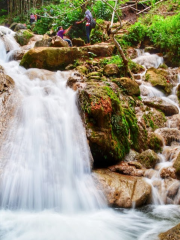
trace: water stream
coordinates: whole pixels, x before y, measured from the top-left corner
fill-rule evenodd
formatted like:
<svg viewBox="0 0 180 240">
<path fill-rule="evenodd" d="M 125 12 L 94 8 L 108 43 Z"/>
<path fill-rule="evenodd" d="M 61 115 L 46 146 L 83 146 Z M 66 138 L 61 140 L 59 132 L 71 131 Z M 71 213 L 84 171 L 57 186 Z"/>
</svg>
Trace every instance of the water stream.
<svg viewBox="0 0 180 240">
<path fill-rule="evenodd" d="M 7 74 L 14 79 L 16 88 L 20 95 L 19 104 L 5 136 L 4 142 L 0 150 L 1 155 L 0 166 L 0 240 L 90 240 L 94 239 L 101 240 L 156 240 L 159 233 L 177 224 L 179 220 L 180 207 L 176 205 L 152 205 L 139 209 L 111 209 L 107 207 L 103 194 L 96 189 L 90 172 L 90 154 L 85 132 L 76 104 L 76 93 L 65 85 L 72 72 L 53 72 L 37 69 L 24 70 L 16 61 L 8 61 L 4 43 L 0 39 L 0 63 L 4 68 Z M 13 37 L 14 33 L 3 28 L 6 34 L 6 40 L 13 51 L 18 47 Z"/>
</svg>

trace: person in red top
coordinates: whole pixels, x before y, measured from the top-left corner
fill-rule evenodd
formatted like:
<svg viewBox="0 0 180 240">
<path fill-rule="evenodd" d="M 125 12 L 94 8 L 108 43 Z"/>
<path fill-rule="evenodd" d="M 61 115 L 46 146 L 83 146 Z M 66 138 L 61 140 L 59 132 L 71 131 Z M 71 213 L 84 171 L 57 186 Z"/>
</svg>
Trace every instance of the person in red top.
<svg viewBox="0 0 180 240">
<path fill-rule="evenodd" d="M 64 38 L 64 34 L 68 33 L 72 26 L 71 26 L 67 29 L 65 31 L 61 25 L 58 29 L 57 36 L 61 37 L 65 42 L 66 40 L 71 48 L 72 46 L 72 44 L 70 39 L 64 39 L 63 36 Z"/>
<path fill-rule="evenodd" d="M 86 21 L 86 31 L 87 41 L 87 45 L 90 45 L 90 37 L 91 29 L 90 22 L 91 24 L 92 15 L 90 11 L 88 9 L 85 13 L 85 18 L 81 21 L 75 23 L 78 24 L 79 24 L 85 21 Z"/>
<path fill-rule="evenodd" d="M 30 24 L 32 25 L 33 22 L 35 22 L 35 15 L 31 13 L 30 16 Z"/>
</svg>

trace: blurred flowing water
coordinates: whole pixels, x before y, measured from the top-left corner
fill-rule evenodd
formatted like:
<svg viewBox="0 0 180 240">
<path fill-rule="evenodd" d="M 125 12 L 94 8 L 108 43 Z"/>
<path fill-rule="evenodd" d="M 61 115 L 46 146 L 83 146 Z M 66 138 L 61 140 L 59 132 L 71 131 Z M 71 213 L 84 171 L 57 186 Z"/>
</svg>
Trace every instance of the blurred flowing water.
<svg viewBox="0 0 180 240">
<path fill-rule="evenodd" d="M 103 240 L 156 240 L 159 233 L 178 223 L 180 208 L 175 205 L 150 206 L 140 209 L 113 209 L 108 208 L 102 193 L 97 190 L 91 177 L 90 164 L 90 153 L 83 124 L 76 103 L 76 93 L 65 85 L 71 72 L 50 72 L 45 70 L 33 69 L 25 70 L 15 61 L 8 62 L 4 41 L 0 40 L 0 63 L 4 68 L 7 74 L 13 78 L 20 95 L 19 105 L 16 110 L 14 118 L 11 122 L 0 150 L 2 158 L 0 162 L 0 240 L 7 240 L 90 240 L 94 239 Z M 13 37 L 14 33 L 8 29 L 0 27 L 0 31 L 4 32 L 7 41 L 12 51 L 18 47 Z"/>
</svg>

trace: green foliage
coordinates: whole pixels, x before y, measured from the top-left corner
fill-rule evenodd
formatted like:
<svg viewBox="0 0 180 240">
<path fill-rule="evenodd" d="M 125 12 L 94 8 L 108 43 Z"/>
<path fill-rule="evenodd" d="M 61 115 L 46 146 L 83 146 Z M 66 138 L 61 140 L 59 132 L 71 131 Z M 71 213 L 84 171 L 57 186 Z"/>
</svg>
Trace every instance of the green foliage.
<svg viewBox="0 0 180 240">
<path fill-rule="evenodd" d="M 177 61 L 180 63 L 179 58 L 180 60 L 180 13 L 177 14 L 177 15 L 165 17 L 157 15 L 155 15 L 151 17 L 151 21 L 149 26 L 145 25 L 140 18 L 140 22 L 135 23 L 129 30 L 129 34 L 124 36 L 124 39 L 132 44 L 136 44 L 144 40 L 145 37 L 148 37 L 153 44 L 164 52 L 168 52 L 171 54 L 173 62 Z"/>
<path fill-rule="evenodd" d="M 96 23 L 97 21 L 97 25 L 96 26 L 93 30 L 92 28 L 91 35 L 91 42 L 92 44 L 104 41 L 106 41 L 108 38 L 107 34 L 104 33 L 102 28 L 98 25 L 100 25 L 104 26 L 104 20 L 100 19 L 97 19 Z"/>
<path fill-rule="evenodd" d="M 108 64 L 116 64 L 119 68 L 123 67 L 123 63 L 122 59 L 119 55 L 115 55 L 109 58 L 105 58 L 101 60 L 100 59 L 100 64 L 102 67 Z"/>
</svg>

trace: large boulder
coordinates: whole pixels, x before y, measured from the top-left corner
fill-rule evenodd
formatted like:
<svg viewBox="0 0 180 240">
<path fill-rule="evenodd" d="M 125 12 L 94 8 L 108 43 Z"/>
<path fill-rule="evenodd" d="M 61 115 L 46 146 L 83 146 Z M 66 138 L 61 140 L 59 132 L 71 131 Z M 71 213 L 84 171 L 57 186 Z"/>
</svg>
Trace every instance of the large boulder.
<svg viewBox="0 0 180 240">
<path fill-rule="evenodd" d="M 148 169 L 150 168 L 154 168 L 155 166 L 160 160 L 157 154 L 152 150 L 149 149 L 145 151 L 138 155 L 136 159 L 137 159 L 137 161 L 141 163 L 144 167 Z"/>
<path fill-rule="evenodd" d="M 180 222 L 179 224 L 165 232 L 160 234 L 159 235 L 160 240 L 179 240 L 180 238 Z"/>
<path fill-rule="evenodd" d="M 160 128 L 162 129 L 157 129 L 155 132 L 163 137 L 165 145 L 170 146 L 172 142 L 180 142 L 180 130 L 179 130 L 175 128 Z"/>
<path fill-rule="evenodd" d="M 117 76 L 119 73 L 119 69 L 117 65 L 115 64 L 107 64 L 104 68 L 104 75 L 107 76 Z"/>
<path fill-rule="evenodd" d="M 136 95 L 134 96 L 138 96 L 140 95 L 140 91 L 139 86 L 135 81 L 129 78 L 123 77 L 121 78 L 116 78 L 112 81 L 114 82 L 129 95 L 131 96 Z"/>
<path fill-rule="evenodd" d="M 121 102 L 119 98 L 120 93 L 118 90 L 117 85 L 113 83 L 109 83 L 109 87 L 105 83 L 99 82 L 87 82 L 84 86 L 84 88 L 79 90 L 79 101 L 81 110 L 83 113 L 88 138 L 90 146 L 94 159 L 95 164 L 99 167 L 106 166 L 114 164 L 123 158 L 129 151 L 131 142 L 135 148 L 137 147 L 138 129 L 137 120 L 133 111 L 131 108 L 125 108 L 121 106 Z"/>
<path fill-rule="evenodd" d="M 159 134 L 151 132 L 148 134 L 148 147 L 156 152 L 161 152 L 162 150 L 163 144 L 163 140 L 162 138 Z"/>
<path fill-rule="evenodd" d="M 176 128 L 180 130 L 180 114 L 178 114 L 168 117 L 168 119 L 166 123 L 166 126 L 172 128 Z"/>
<path fill-rule="evenodd" d="M 156 97 L 148 98 L 150 97 L 147 97 L 143 98 L 143 103 L 148 106 L 151 107 L 155 108 L 162 111 L 166 116 L 170 116 L 176 114 L 180 113 L 179 112 L 179 111 L 178 107 L 160 98 Z"/>
<path fill-rule="evenodd" d="M 104 193 L 107 199 L 108 204 L 111 206 L 121 207 L 126 208 L 130 208 L 134 206 L 138 207 L 143 205 L 147 202 L 150 197 L 151 193 L 151 188 L 150 186 L 143 178 L 124 175 L 117 173 L 109 171 L 111 170 L 104 169 L 94 170 L 94 177 L 98 188 L 102 190 Z"/>
<path fill-rule="evenodd" d="M 170 94 L 173 86 L 169 81 L 168 78 L 168 72 L 162 69 L 151 68 L 149 69 L 148 69 L 145 76 L 145 80 L 151 83 L 152 85 L 153 86 L 161 90 L 167 94 Z"/>
<path fill-rule="evenodd" d="M 29 41 L 33 36 L 34 35 L 31 31 L 27 30 L 20 30 L 16 32 L 15 37 L 17 42 L 22 46 L 27 45 Z"/>
<path fill-rule="evenodd" d="M 51 70 L 56 70 L 65 69 L 65 67 L 72 63 L 76 60 L 81 59 L 88 59 L 90 55 L 88 54 L 92 53 L 99 57 L 111 56 L 113 52 L 114 46 L 112 45 L 95 45 L 91 46 L 88 46 L 79 48 L 73 47 L 56 48 L 54 47 L 40 47 L 32 49 L 25 54 L 20 64 L 20 65 L 25 67 L 26 68 L 37 68 Z"/>
</svg>

